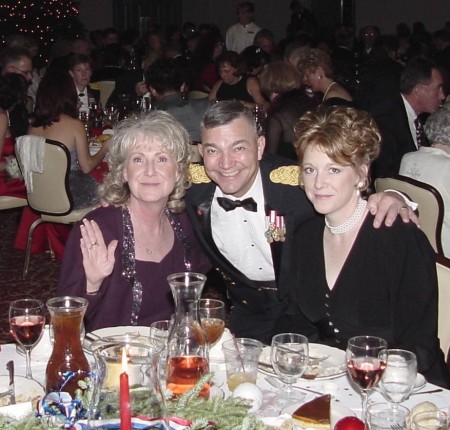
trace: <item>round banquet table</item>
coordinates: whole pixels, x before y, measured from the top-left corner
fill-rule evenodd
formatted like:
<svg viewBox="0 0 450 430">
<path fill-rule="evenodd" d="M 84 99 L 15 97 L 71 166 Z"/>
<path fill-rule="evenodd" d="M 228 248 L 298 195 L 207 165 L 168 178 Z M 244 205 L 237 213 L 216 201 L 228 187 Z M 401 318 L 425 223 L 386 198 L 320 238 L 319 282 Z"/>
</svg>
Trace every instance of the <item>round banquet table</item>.
<svg viewBox="0 0 450 430">
<path fill-rule="evenodd" d="M 358 391 L 354 389 L 346 374 L 333 379 L 317 380 L 308 380 L 302 379 L 294 385 L 297 387 L 311 389 L 319 392 L 326 393 L 329 387 L 333 387 L 334 398 L 340 405 L 353 411 L 355 415 L 359 417 L 361 413 L 361 397 Z M 419 390 L 406 401 L 402 403 L 406 407 L 411 408 L 419 403 L 427 401 L 434 403 L 438 408 L 447 412 L 450 402 L 450 390 L 442 390 L 441 392 L 429 394 L 428 391 L 439 388 L 432 384 L 428 383 Z M 0 374 L 6 374 L 6 363 L 10 360 L 14 360 L 16 375 L 25 376 L 25 357 L 17 352 L 15 344 L 6 344 L 1 346 L 0 359 Z M 210 368 L 215 373 L 214 382 L 224 393 L 226 397 L 230 395 L 226 382 L 226 375 L 223 363 L 218 363 L 212 360 Z M 44 386 L 45 379 L 46 358 L 33 353 L 31 354 L 33 377 Z M 265 399 L 268 393 L 276 391 L 274 387 L 267 382 L 265 372 L 258 372 L 257 384 L 263 391 Z M 381 394 L 374 392 L 370 397 L 370 402 L 386 402 Z M 318 395 L 305 391 L 305 397 L 303 401 L 307 401 Z M 93 355 L 87 354 L 88 359 L 93 362 Z M 2 409 L 11 408 L 12 406 L 4 408 L 0 408 L 0 413 L 2 413 Z M 29 402 L 27 411 L 32 407 Z M 261 415 L 268 415 L 263 412 Z"/>
</svg>

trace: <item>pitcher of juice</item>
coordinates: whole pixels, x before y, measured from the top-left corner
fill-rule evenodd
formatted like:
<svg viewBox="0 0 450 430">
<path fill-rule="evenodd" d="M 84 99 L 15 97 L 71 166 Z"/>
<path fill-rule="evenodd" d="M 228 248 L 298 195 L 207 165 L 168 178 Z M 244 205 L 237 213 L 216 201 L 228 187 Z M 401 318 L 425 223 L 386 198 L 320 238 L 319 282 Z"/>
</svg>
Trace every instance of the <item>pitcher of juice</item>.
<svg viewBox="0 0 450 430">
<path fill-rule="evenodd" d="M 54 341 L 53 350 L 48 362 L 46 370 L 46 392 L 67 392 L 74 398 L 76 389 L 80 389 L 79 382 L 90 376 L 90 367 L 82 347 L 80 339 L 80 332 L 83 319 L 88 303 L 86 299 L 78 297 L 67 296 L 54 298 L 47 300 L 47 306 L 50 312 L 54 335 Z"/>
<path fill-rule="evenodd" d="M 194 387 L 200 378 L 209 372 L 209 348 L 206 334 L 201 325 L 198 310 L 198 304 L 206 279 L 206 275 L 190 272 L 170 274 L 167 279 L 172 291 L 176 308 L 174 322 L 168 338 L 167 359 L 167 376 L 166 381 L 167 387 L 176 397 Z M 208 382 L 199 394 L 208 399 L 210 387 Z"/>
</svg>

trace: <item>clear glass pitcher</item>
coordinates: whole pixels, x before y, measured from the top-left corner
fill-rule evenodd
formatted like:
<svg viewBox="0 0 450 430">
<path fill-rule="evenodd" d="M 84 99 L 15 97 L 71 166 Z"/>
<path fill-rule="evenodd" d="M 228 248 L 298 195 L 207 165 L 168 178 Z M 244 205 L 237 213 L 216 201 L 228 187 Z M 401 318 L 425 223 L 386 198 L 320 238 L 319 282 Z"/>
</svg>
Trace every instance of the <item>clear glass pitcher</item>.
<svg viewBox="0 0 450 430">
<path fill-rule="evenodd" d="M 206 334 L 201 325 L 198 310 L 198 304 L 206 279 L 206 275 L 190 272 L 170 274 L 167 278 L 175 301 L 175 311 L 174 322 L 168 338 L 167 357 L 167 373 L 166 384 L 168 389 L 176 396 L 180 395 L 194 387 L 200 378 L 209 372 L 209 348 Z M 200 394 L 205 398 L 209 397 L 210 384 L 206 384 Z"/>
<path fill-rule="evenodd" d="M 80 389 L 79 382 L 90 376 L 90 367 L 87 359 L 84 353 L 80 339 L 80 332 L 84 315 L 89 302 L 84 298 L 68 296 L 51 298 L 47 302 L 47 306 L 49 310 L 54 334 L 54 339 L 53 350 L 48 362 L 46 370 L 46 392 L 68 392 L 73 399 L 76 390 Z"/>
<path fill-rule="evenodd" d="M 160 355 L 165 346 L 162 342 L 148 337 L 126 334 L 128 335 L 113 336 L 93 342 L 90 347 L 95 357 L 94 388 L 88 415 L 88 428 L 103 428 L 101 424 L 106 420 L 120 420 L 122 428 L 128 428 L 122 421 L 128 416 L 128 420 L 138 416 L 144 416 L 150 418 L 161 418 L 160 425 L 164 428 L 168 428 L 167 415 L 164 397 L 157 376 L 157 367 Z"/>
</svg>

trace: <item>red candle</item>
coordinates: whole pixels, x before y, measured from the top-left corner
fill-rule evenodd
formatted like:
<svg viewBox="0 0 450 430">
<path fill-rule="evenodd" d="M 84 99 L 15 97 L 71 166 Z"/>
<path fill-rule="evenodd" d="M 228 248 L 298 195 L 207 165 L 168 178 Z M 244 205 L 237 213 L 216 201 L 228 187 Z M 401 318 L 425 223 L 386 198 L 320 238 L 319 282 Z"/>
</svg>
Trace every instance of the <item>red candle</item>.
<svg viewBox="0 0 450 430">
<path fill-rule="evenodd" d="M 121 430 L 132 430 L 131 421 L 131 408 L 130 399 L 129 380 L 127 372 L 126 374 L 127 364 L 127 358 L 125 348 L 123 348 L 122 353 L 122 366 L 123 372 L 120 376 L 120 410 Z"/>
</svg>

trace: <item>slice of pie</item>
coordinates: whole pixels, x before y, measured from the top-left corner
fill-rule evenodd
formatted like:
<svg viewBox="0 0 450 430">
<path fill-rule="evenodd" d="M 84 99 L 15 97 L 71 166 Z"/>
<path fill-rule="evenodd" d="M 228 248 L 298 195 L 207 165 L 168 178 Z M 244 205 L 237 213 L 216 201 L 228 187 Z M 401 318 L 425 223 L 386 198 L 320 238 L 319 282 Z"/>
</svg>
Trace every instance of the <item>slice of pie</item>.
<svg viewBox="0 0 450 430">
<path fill-rule="evenodd" d="M 331 414 L 330 409 L 331 395 L 324 395 L 315 398 L 312 400 L 301 405 L 292 415 L 293 418 L 296 424 L 302 427 L 321 429 L 331 429 Z"/>
</svg>

